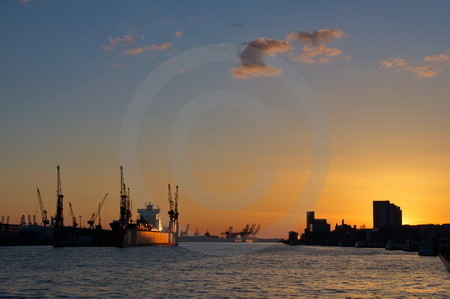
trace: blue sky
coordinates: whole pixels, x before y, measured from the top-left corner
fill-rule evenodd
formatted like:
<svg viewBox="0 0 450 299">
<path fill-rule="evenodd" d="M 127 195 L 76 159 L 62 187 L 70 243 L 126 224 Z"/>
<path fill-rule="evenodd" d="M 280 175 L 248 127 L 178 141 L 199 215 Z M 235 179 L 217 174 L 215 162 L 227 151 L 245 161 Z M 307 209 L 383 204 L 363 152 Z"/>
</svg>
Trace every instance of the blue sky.
<svg viewBox="0 0 450 299">
<path fill-rule="evenodd" d="M 129 168 L 131 178 L 142 178 L 136 187 L 136 208 L 151 198 L 164 208 L 166 204 L 165 186 L 167 182 L 183 184 L 175 175 L 170 154 L 174 124 L 189 104 L 206 93 L 226 90 L 238 91 L 257 99 L 271 114 L 272 119 L 264 124 L 256 124 L 243 110 L 219 105 L 193 121 L 189 139 L 190 171 L 184 172 L 211 193 L 232 195 L 252 183 L 260 168 L 267 168 L 276 173 L 276 182 L 258 203 L 256 199 L 230 212 L 212 211 L 201 205 L 212 198 L 195 199 L 195 191 L 186 190 L 185 219 L 202 229 L 240 225 L 247 221 L 260 222 L 267 227 L 274 225 L 282 215 L 289 215 L 287 223 L 275 231 L 280 234 L 304 223 L 304 209 L 317 209 L 332 221 L 345 217 L 355 224 L 371 224 L 371 200 L 388 199 L 403 207 L 411 223 L 448 221 L 443 214 L 435 211 L 449 208 L 445 200 L 449 190 L 445 181 L 449 167 L 449 105 L 450 39 L 448 35 L 450 6 L 449 1 L 313 1 L 232 1 L 224 3 L 217 1 L 75 1 L 13 0 L 0 2 L 1 61 L 0 86 L 1 188 L 6 197 L 0 201 L 0 210 L 17 222 L 21 214 L 35 213 L 36 208 L 35 185 L 40 185 L 48 210 L 53 211 L 54 174 L 56 165 L 61 164 L 67 194 L 78 213 L 88 216 L 107 191 L 112 197 L 105 205 L 106 218 L 116 218 L 118 167 L 126 161 L 120 144 L 126 116 L 146 78 L 164 68 L 179 68 L 180 73 L 172 78 L 149 104 L 139 125 L 137 152 L 139 169 Z M 328 173 L 313 205 L 290 209 L 304 190 L 313 160 L 314 138 L 306 110 L 285 87 L 283 63 L 288 63 L 306 82 L 298 86 L 312 91 L 325 116 L 329 141 Z M 243 79 L 233 77 L 231 71 L 246 62 L 242 55 L 247 45 L 259 38 L 286 47 L 254 51 L 266 66 L 279 68 L 280 74 Z M 214 44 L 228 58 L 186 69 L 181 66 L 192 60 L 187 51 L 197 48 L 205 51 L 205 60 Z M 330 29 L 341 31 L 329 40 L 318 39 L 321 48 L 303 39 L 288 41 L 289 32 L 312 33 Z M 315 50 L 331 49 L 328 57 L 321 51 L 322 62 L 307 62 L 293 59 L 306 51 L 305 47 Z M 424 197 L 430 198 L 430 208 L 425 210 L 420 200 Z M 279 209 L 269 208 L 276 201 Z M 137 55 L 126 54 L 130 49 Z"/>
</svg>

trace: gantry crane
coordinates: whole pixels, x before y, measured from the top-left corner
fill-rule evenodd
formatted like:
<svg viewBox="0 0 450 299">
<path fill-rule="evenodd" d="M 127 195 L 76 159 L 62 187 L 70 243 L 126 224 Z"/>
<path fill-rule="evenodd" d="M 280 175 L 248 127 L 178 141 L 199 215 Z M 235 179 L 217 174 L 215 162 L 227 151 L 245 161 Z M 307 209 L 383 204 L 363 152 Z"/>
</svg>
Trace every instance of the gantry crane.
<svg viewBox="0 0 450 299">
<path fill-rule="evenodd" d="M 45 226 L 49 225 L 49 220 L 47 218 L 47 212 L 44 207 L 43 202 L 39 188 L 36 185 L 38 199 L 41 213 L 42 220 L 42 224 Z"/>
</svg>

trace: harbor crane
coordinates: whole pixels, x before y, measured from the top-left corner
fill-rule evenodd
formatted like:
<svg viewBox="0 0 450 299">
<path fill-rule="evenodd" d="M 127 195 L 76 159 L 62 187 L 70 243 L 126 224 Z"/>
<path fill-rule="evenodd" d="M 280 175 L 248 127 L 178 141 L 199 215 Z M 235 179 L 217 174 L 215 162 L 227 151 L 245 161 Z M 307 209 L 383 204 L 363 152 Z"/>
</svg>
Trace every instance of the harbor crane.
<svg viewBox="0 0 450 299">
<path fill-rule="evenodd" d="M 168 194 L 169 208 L 169 212 L 168 212 L 170 220 L 169 225 L 169 231 L 178 233 L 179 229 L 178 220 L 179 213 L 178 212 L 178 186 L 176 186 L 175 198 L 174 199 L 172 198 L 171 187 L 169 183 L 168 185 Z"/>
<path fill-rule="evenodd" d="M 43 202 L 40 191 L 38 187 L 39 186 L 36 186 L 38 199 L 41 213 L 42 220 L 42 224 L 45 226 L 49 225 L 49 221 L 47 215 L 47 211 L 44 207 Z"/>
<path fill-rule="evenodd" d="M 181 231 L 181 236 L 188 236 L 188 233 L 190 224 L 188 224 L 185 231 Z"/>
<path fill-rule="evenodd" d="M 127 224 L 131 223 L 131 216 L 132 218 L 130 203 L 129 197 L 130 189 L 127 190 L 125 183 L 124 184 L 123 166 L 120 167 L 121 179 L 121 189 L 120 193 L 121 197 L 120 202 L 120 217 L 119 221 L 123 224 Z"/>
<path fill-rule="evenodd" d="M 70 212 L 70 216 L 72 221 L 72 225 L 73 227 L 77 227 L 78 225 L 78 223 L 76 221 L 76 216 L 74 214 L 71 203 L 69 201 Z"/>
<path fill-rule="evenodd" d="M 101 221 L 101 210 L 106 199 L 108 195 L 108 193 L 106 193 L 104 197 L 100 203 L 99 202 L 98 210 L 92 214 L 91 218 L 90 219 L 87 223 L 88 223 L 90 229 L 93 229 L 97 218 L 98 216 L 98 223 L 95 227 L 95 228 L 100 229 L 102 228 Z"/>
<path fill-rule="evenodd" d="M 60 174 L 60 167 L 58 164 L 57 169 L 57 192 L 56 190 L 57 196 L 57 206 L 56 213 L 54 219 L 54 226 L 57 227 L 63 227 L 64 218 L 63 215 L 63 200 L 64 196 L 62 193 L 61 181 Z"/>
<path fill-rule="evenodd" d="M 178 219 L 179 215 L 178 208 L 178 185 L 176 186 L 175 199 L 175 209 L 174 213 L 175 227 L 175 231 L 178 236 L 179 228 L 179 224 Z"/>
</svg>

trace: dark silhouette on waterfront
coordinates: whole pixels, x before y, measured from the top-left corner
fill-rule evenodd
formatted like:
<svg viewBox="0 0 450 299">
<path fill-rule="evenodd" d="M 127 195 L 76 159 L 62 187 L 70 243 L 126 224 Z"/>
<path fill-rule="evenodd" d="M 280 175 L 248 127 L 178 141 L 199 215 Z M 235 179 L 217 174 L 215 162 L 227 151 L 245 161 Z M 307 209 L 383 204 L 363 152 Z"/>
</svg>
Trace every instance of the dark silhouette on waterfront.
<svg viewBox="0 0 450 299">
<path fill-rule="evenodd" d="M 373 225 L 374 229 L 390 228 L 394 228 L 394 227 L 398 228 L 402 226 L 402 211 L 400 207 L 388 201 L 373 201 Z"/>
<path fill-rule="evenodd" d="M 437 225 L 433 224 L 417 225 L 402 225 L 402 212 L 400 207 L 388 201 L 373 201 L 373 228 L 360 228 L 347 224 L 342 220 L 340 225 L 336 224 L 334 230 L 330 230 L 330 226 L 325 219 L 316 219 L 314 210 L 306 212 L 306 227 L 303 234 L 299 235 L 295 230 L 288 233 L 288 239 L 284 240 L 284 243 L 290 245 L 314 245 L 331 246 L 384 248 L 388 250 L 394 250 L 417 251 L 419 255 L 430 256 L 435 256 L 440 255 L 450 272 L 450 224 Z"/>
<path fill-rule="evenodd" d="M 51 225 L 46 225 L 50 222 L 46 219 L 46 212 L 43 208 L 42 200 L 38 189 L 38 197 L 42 212 L 42 225 L 38 225 L 35 217 L 28 216 L 28 223 L 25 222 L 25 215 L 22 216 L 20 224 L 9 224 L 9 216 L 4 224 L 4 216 L 0 222 L 0 246 L 52 245 L 56 247 L 75 247 L 85 246 L 106 247 L 115 246 L 119 247 L 142 246 L 178 246 L 178 220 L 179 216 L 178 207 L 178 185 L 173 200 L 171 193 L 170 184 L 168 185 L 170 208 L 169 214 L 170 218 L 169 228 L 163 227 L 159 221 L 158 215 L 160 211 L 159 207 L 154 209 L 153 204 L 146 204 L 146 208 L 138 209 L 140 218 L 133 220 L 131 212 L 130 189 L 124 184 L 123 167 L 120 167 L 121 180 L 120 185 L 121 190 L 120 203 L 120 215 L 119 220 L 114 220 L 110 225 L 111 229 L 102 229 L 100 217 L 101 208 L 106 198 L 106 194 L 96 211 L 88 222 L 90 228 L 78 226 L 71 203 L 69 201 L 71 226 L 64 225 L 64 217 L 63 213 L 64 207 L 60 170 L 57 165 L 57 196 L 55 217 L 51 217 Z M 98 224 L 94 225 L 97 218 Z"/>
</svg>

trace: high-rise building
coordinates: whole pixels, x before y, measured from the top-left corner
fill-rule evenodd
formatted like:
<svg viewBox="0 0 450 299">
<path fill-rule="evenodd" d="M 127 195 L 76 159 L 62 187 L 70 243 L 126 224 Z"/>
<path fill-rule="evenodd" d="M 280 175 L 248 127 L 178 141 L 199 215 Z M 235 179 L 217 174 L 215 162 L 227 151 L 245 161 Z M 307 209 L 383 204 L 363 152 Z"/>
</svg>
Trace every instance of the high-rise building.
<svg viewBox="0 0 450 299">
<path fill-rule="evenodd" d="M 307 211 L 306 214 L 306 227 L 305 232 L 311 232 L 312 228 L 313 223 L 314 225 L 315 217 L 315 212 L 313 211 Z"/>
<path fill-rule="evenodd" d="M 330 224 L 328 224 L 326 219 L 315 219 L 315 215 L 314 211 L 307 211 L 307 223 L 305 231 L 305 233 L 309 233 L 313 232 L 314 233 L 326 233 L 330 232 Z"/>
<path fill-rule="evenodd" d="M 402 212 L 400 207 L 388 201 L 373 201 L 373 228 L 385 228 L 402 227 Z"/>
</svg>

